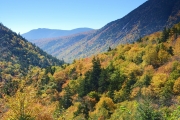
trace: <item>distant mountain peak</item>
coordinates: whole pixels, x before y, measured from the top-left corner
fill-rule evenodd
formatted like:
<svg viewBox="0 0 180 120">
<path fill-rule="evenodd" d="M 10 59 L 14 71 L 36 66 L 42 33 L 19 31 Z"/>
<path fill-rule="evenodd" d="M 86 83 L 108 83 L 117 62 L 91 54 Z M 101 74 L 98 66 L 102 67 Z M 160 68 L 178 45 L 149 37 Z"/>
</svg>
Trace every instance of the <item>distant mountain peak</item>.
<svg viewBox="0 0 180 120">
<path fill-rule="evenodd" d="M 82 27 L 84 28 L 77 28 L 70 30 L 53 29 L 45 28 L 39 28 L 31 30 L 28 32 L 21 35 L 27 39 L 32 42 L 32 41 L 40 39 L 49 38 L 53 38 L 57 37 L 66 36 L 79 33 L 81 32 L 85 32 L 93 30 L 92 28 Z"/>
</svg>

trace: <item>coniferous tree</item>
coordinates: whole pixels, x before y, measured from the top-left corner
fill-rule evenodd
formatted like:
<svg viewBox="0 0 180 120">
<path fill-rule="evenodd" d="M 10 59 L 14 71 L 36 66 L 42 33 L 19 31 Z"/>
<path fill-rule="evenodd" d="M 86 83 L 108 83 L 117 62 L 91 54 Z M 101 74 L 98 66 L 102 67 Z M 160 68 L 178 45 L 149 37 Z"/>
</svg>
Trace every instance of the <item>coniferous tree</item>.
<svg viewBox="0 0 180 120">
<path fill-rule="evenodd" d="M 124 91 L 124 97 L 123 95 L 124 99 L 127 99 L 129 95 L 131 92 L 132 87 L 136 82 L 136 78 L 134 73 L 132 72 L 129 77 L 129 79 L 127 79 L 126 84 L 123 91 Z"/>
<path fill-rule="evenodd" d="M 98 91 L 98 92 L 102 93 L 106 91 L 108 87 L 109 83 L 109 75 L 107 70 L 106 69 L 102 69 L 98 83 L 99 86 Z"/>
<path fill-rule="evenodd" d="M 145 86 L 149 86 L 151 81 L 151 77 L 149 75 L 145 75 L 144 78 L 144 84 Z"/>
<path fill-rule="evenodd" d="M 93 66 L 90 77 L 90 81 L 89 81 L 91 88 L 92 92 L 93 90 L 97 91 L 98 87 L 98 81 L 100 77 L 101 71 L 101 66 L 99 58 L 96 59 L 95 56 L 92 61 L 93 65 Z"/>
<path fill-rule="evenodd" d="M 142 42 L 142 38 L 140 37 L 137 41 L 138 43 Z"/>
<path fill-rule="evenodd" d="M 108 52 L 112 50 L 112 48 L 110 46 L 108 49 Z"/>
<path fill-rule="evenodd" d="M 67 109 L 68 108 L 72 105 L 72 100 L 71 96 L 72 96 L 70 87 L 68 85 L 65 89 L 65 94 L 60 100 L 60 104 L 63 108 Z"/>
<path fill-rule="evenodd" d="M 110 81 L 109 86 L 109 90 L 113 92 L 115 90 L 121 89 L 120 88 L 122 84 L 123 80 L 121 77 L 119 72 L 117 71 L 115 71 L 111 74 L 110 79 L 109 83 Z"/>
<path fill-rule="evenodd" d="M 83 97 L 83 96 L 87 95 L 88 92 L 90 92 L 90 84 L 89 83 L 90 71 L 88 71 L 87 73 L 86 71 L 85 78 L 82 80 L 81 80 L 78 92 L 79 97 Z"/>
<path fill-rule="evenodd" d="M 169 32 L 170 30 L 166 28 L 165 27 L 162 33 L 161 40 L 160 42 L 166 42 L 169 37 Z"/>
<path fill-rule="evenodd" d="M 173 56 L 174 54 L 174 52 L 172 46 L 170 46 L 168 50 L 167 50 L 169 54 Z"/>
<path fill-rule="evenodd" d="M 95 56 L 92 61 L 93 64 L 92 69 L 93 70 L 91 70 L 87 72 L 86 72 L 84 80 L 81 81 L 80 84 L 78 92 L 80 98 L 81 97 L 82 97 L 86 95 L 91 91 L 98 91 L 99 83 L 99 81 L 101 73 L 101 66 L 99 58 L 96 59 Z"/>
</svg>

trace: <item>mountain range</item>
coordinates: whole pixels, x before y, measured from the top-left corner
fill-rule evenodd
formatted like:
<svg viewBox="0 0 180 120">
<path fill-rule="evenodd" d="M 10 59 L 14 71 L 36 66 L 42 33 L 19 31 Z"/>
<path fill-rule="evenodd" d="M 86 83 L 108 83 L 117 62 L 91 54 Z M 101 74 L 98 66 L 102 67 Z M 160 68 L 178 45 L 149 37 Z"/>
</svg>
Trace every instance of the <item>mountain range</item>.
<svg viewBox="0 0 180 120">
<path fill-rule="evenodd" d="M 34 42 L 36 44 L 41 48 L 50 54 L 56 56 L 56 57 L 61 59 L 62 57 L 65 61 L 69 62 L 73 62 L 73 59 L 78 59 L 84 57 L 90 56 L 105 51 L 110 47 L 114 48 L 115 47 L 119 44 L 130 43 L 132 43 L 141 37 L 145 36 L 154 32 L 156 32 L 162 30 L 166 27 L 172 27 L 172 26 L 180 21 L 180 1 L 178 0 L 149 0 L 132 11 L 122 18 L 116 20 L 109 23 L 100 29 L 84 34 L 85 33 L 81 33 L 71 36 L 61 37 L 45 40 L 46 39 L 40 40 L 38 40 Z"/>
<path fill-rule="evenodd" d="M 32 42 L 38 39 L 49 38 L 53 38 L 62 36 L 66 36 L 82 32 L 90 31 L 94 29 L 88 28 L 78 28 L 71 30 L 63 30 L 53 29 L 41 28 L 37 28 L 39 29 L 35 29 L 23 34 L 22 35 L 22 36 Z"/>
</svg>

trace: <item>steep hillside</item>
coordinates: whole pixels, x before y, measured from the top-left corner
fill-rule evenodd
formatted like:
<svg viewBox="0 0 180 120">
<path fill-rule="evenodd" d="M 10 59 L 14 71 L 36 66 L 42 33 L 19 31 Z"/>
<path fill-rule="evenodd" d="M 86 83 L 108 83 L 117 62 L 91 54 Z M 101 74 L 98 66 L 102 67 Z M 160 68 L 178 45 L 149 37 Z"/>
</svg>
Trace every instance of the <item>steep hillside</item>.
<svg viewBox="0 0 180 120">
<path fill-rule="evenodd" d="M 63 58 L 66 60 L 71 61 L 76 58 L 77 59 L 83 57 L 91 56 L 92 55 L 97 53 L 102 52 L 107 50 L 109 46 L 114 47 L 122 43 L 131 43 L 138 39 L 139 38 L 157 31 L 163 30 L 164 27 L 172 27 L 172 25 L 179 22 L 180 20 L 180 1 L 178 0 L 149 0 L 143 4 L 122 18 L 109 23 L 102 28 L 93 33 L 91 33 L 83 38 L 79 39 L 75 42 L 73 46 L 67 46 L 65 51 L 61 46 L 55 48 L 57 48 L 58 49 L 54 49 L 54 47 L 43 47 L 43 49 L 51 54 L 55 55 L 59 58 Z M 56 43 L 59 42 L 59 45 L 61 41 L 54 42 Z M 54 54 L 58 50 L 58 54 Z M 71 40 L 70 38 L 69 41 Z"/>
<path fill-rule="evenodd" d="M 40 40 L 33 42 L 48 53 L 59 58 L 59 59 L 63 59 L 67 62 L 69 62 L 75 59 L 75 58 L 73 54 L 75 54 L 71 51 L 72 50 L 68 48 L 72 48 L 70 47 L 75 46 L 75 44 L 80 42 L 81 44 L 81 40 L 88 37 L 88 35 L 94 33 L 95 31 L 94 29 L 93 31 L 78 33 L 80 34 L 76 34 L 68 36 L 54 38 L 40 39 L 38 39 Z M 67 54 L 71 54 L 71 56 L 65 57 L 63 57 Z M 64 55 L 60 55 L 61 52 Z"/>
<path fill-rule="evenodd" d="M 180 111 L 180 41 L 180 23 L 169 29 L 165 29 L 161 32 L 157 32 L 139 39 L 132 44 L 126 44 L 120 45 L 113 49 L 109 48 L 108 52 L 103 53 L 90 57 L 78 60 L 74 60 L 72 64 L 65 64 L 62 66 L 52 66 L 45 69 L 38 68 L 36 67 L 31 69 L 25 77 L 24 75 L 24 80 L 19 81 L 15 80 L 11 84 L 5 83 L 6 86 L 0 89 L 3 95 L 0 99 L 0 119 L 6 120 L 9 119 L 23 119 L 48 120 L 52 120 L 57 119 L 61 120 L 65 119 L 70 120 L 86 120 L 90 119 L 95 120 L 178 120 Z M 8 93 L 13 93 L 14 88 L 17 88 L 13 95 Z"/>
<path fill-rule="evenodd" d="M 22 37 L 1 24 L 0 25 L 0 75 L 2 74 L 1 78 L 3 77 L 7 77 L 6 74 L 8 74 L 11 76 L 21 75 L 20 74 L 20 73 L 25 74 L 31 67 L 35 66 L 43 68 L 53 65 L 61 65 L 65 62 L 59 60 L 55 58 L 43 51 L 38 47 L 29 42 L 25 39 Z"/>
<path fill-rule="evenodd" d="M 52 38 L 63 36 L 66 36 L 79 33 L 81 32 L 85 32 L 93 30 L 94 29 L 88 28 L 79 28 L 71 30 L 63 30 L 53 29 L 39 28 L 40 29 L 35 29 L 21 35 L 24 37 L 28 40 L 32 42 L 37 41 L 35 40 L 40 41 L 37 39 Z"/>
<path fill-rule="evenodd" d="M 29 42 L 21 36 L 12 31 L 0 23 L 0 119 L 3 120 L 8 120 L 6 119 L 2 119 L 3 113 L 7 111 L 8 107 L 7 105 L 6 107 L 4 101 L 6 97 L 15 95 L 17 91 L 22 85 L 20 85 L 22 81 L 26 81 L 28 84 L 33 82 L 32 79 L 37 77 L 37 76 L 42 73 L 38 72 L 43 69 L 53 65 L 57 65 L 61 66 L 65 62 L 60 60 L 49 55 L 38 47 Z M 28 79 L 26 79 L 26 74 L 30 75 Z M 13 100 L 14 102 L 18 102 L 18 100 Z M 33 69 L 34 74 L 31 74 Z M 20 109 L 16 108 L 14 108 L 18 110 Z"/>
</svg>

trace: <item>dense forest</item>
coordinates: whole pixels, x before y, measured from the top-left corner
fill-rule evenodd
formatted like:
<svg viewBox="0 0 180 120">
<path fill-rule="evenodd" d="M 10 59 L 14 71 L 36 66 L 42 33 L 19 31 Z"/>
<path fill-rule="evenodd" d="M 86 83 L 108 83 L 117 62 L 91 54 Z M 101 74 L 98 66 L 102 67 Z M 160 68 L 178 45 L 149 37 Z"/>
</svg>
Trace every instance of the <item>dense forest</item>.
<svg viewBox="0 0 180 120">
<path fill-rule="evenodd" d="M 74 60 L 72 64 L 55 65 L 49 66 L 43 65 L 42 59 L 38 60 L 33 66 L 33 61 L 29 61 L 28 71 L 27 67 L 20 63 L 24 63 L 19 57 L 19 64 L 15 62 L 17 60 L 15 55 L 11 57 L 9 61 L 1 61 L 1 76 L 7 77 L 5 79 L 1 77 L 1 83 L 0 88 L 1 92 L 0 105 L 0 118 L 4 120 L 81 120 L 85 119 L 94 120 L 163 120 L 176 120 L 180 119 L 179 115 L 180 111 L 180 28 L 180 23 L 170 29 L 166 28 L 161 32 L 157 32 L 139 39 L 135 42 L 131 44 L 124 44 L 112 49 L 110 46 L 107 52 L 90 57 L 77 60 Z M 27 43 L 29 44 L 25 47 L 20 48 L 25 50 L 33 44 Z M 19 74 L 21 70 L 25 70 L 27 74 Z M 14 38 L 13 34 L 10 41 L 19 40 Z M 28 52 L 35 53 L 32 51 L 37 49 L 29 49 Z M 28 56 L 22 60 L 30 59 Z M 17 69 L 22 66 L 26 68 Z M 24 40 L 22 45 L 26 45 Z M 17 44 L 21 42 L 13 42 Z M 14 50 L 16 47 L 12 47 Z M 11 54 L 9 51 L 7 54 Z"/>
<path fill-rule="evenodd" d="M 48 66 L 57 65 L 61 66 L 64 62 L 63 60 L 59 60 L 49 55 L 43 51 L 38 47 L 29 42 L 21 36 L 0 23 L 0 96 L 2 99 L 4 95 L 11 96 L 15 94 L 19 87 L 19 84 L 22 79 L 24 79 L 24 75 L 25 77 L 31 69 L 35 67 L 42 68 L 42 69 L 48 67 Z M 40 73 L 36 73 L 37 75 Z M 1 108 L 0 106 L 0 110 L 1 112 Z"/>
<path fill-rule="evenodd" d="M 63 60 L 61 61 L 49 55 L 42 50 L 38 47 L 29 42 L 21 36 L 19 35 L 21 34 L 17 34 L 6 27 L 2 24 L 0 24 L 0 54 L 1 54 L 0 58 L 1 64 L 1 68 L 7 68 L 5 67 L 10 65 L 6 65 L 5 62 L 9 64 L 12 64 L 14 67 L 19 67 L 19 70 L 21 70 L 23 72 L 27 72 L 28 68 L 32 66 L 38 66 L 43 68 L 48 66 L 55 65 L 61 65 L 65 62 Z M 13 73 L 12 72 L 15 70 L 11 70 L 11 73 L 11 74 L 15 74 Z M 9 67 L 9 68 L 10 69 L 12 66 Z"/>
</svg>

